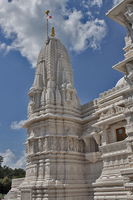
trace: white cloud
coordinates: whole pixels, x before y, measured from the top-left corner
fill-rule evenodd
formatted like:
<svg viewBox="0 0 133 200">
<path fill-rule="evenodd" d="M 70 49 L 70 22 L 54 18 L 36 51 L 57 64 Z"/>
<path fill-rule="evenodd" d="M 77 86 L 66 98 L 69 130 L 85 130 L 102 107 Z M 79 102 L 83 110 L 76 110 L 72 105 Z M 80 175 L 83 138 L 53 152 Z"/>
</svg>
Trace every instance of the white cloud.
<svg viewBox="0 0 133 200">
<path fill-rule="evenodd" d="M 113 4 L 114 6 L 123 0 L 113 0 Z"/>
<path fill-rule="evenodd" d="M 89 1 L 91 5 L 92 6 L 96 5 L 97 6 L 100 8 L 102 6 L 103 2 L 102 0 L 89 0 Z"/>
<path fill-rule="evenodd" d="M 97 6 L 100 8 L 103 4 L 103 1 L 101 0 L 86 0 L 88 1 L 83 0 L 82 3 L 82 4 L 84 7 L 89 9 L 90 7 Z"/>
<path fill-rule="evenodd" d="M 6 48 L 7 52 L 11 50 L 18 50 L 23 56 L 27 58 L 34 68 L 36 64 L 37 57 L 42 46 L 43 46 L 46 34 L 46 18 L 45 11 L 49 8 L 51 12 L 52 18 L 49 22 L 49 27 L 55 26 L 56 37 L 59 38 L 66 47 L 77 52 L 83 51 L 89 47 L 95 49 L 99 48 L 102 40 L 106 34 L 106 24 L 104 20 L 96 19 L 92 20 L 88 19 L 88 21 L 82 22 L 84 15 L 81 11 L 77 11 L 76 9 L 70 9 L 66 7 L 68 0 L 48 0 L 50 1 L 32 0 L 14 0 L 10 3 L 4 0 L 0 0 L 0 24 L 3 32 L 6 38 L 11 38 L 12 42 L 6 46 L 6 45 L 2 44 L 0 48 Z M 92 6 L 96 5 L 100 7 L 102 4 L 102 0 L 92 0 L 87 3 Z"/>
<path fill-rule="evenodd" d="M 21 129 L 24 124 L 27 120 L 22 120 L 18 122 L 16 121 L 11 123 L 11 129 Z"/>
<path fill-rule="evenodd" d="M 16 158 L 15 154 L 9 149 L 7 149 L 5 153 L 0 153 L 0 154 L 3 158 L 3 161 L 2 166 L 7 165 L 5 166 L 9 166 L 9 167 L 14 169 L 15 168 L 21 168 L 25 169 L 26 167 L 26 160 L 25 156 L 26 158 L 26 154 L 23 150 L 23 154 L 15 163 Z"/>
<path fill-rule="evenodd" d="M 9 166 L 12 162 L 13 163 L 16 158 L 16 156 L 12 153 L 10 149 L 7 149 L 5 153 L 0 153 L 4 159 L 3 162 L 3 166 L 5 165 Z"/>
<path fill-rule="evenodd" d="M 26 167 L 26 154 L 24 150 L 23 152 L 23 156 L 20 157 L 19 160 L 18 159 L 14 166 L 14 168 L 21 168 L 25 169 Z"/>
</svg>

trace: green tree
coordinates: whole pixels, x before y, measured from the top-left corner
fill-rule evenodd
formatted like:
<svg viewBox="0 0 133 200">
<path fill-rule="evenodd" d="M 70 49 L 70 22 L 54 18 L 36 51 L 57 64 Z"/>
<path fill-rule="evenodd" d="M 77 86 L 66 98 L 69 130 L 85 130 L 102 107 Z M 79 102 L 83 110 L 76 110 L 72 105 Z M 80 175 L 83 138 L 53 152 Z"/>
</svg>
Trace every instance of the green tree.
<svg viewBox="0 0 133 200">
<path fill-rule="evenodd" d="M 0 167 L 1 167 L 3 160 L 3 158 L 0 154 Z"/>
<path fill-rule="evenodd" d="M 3 185 L 4 189 L 3 187 L 3 193 L 5 194 L 9 193 L 8 192 L 11 188 L 11 180 L 6 176 L 3 180 Z"/>
<path fill-rule="evenodd" d="M 25 177 L 25 170 L 21 169 L 22 168 L 16 169 L 16 167 L 13 171 L 13 176 L 17 178 L 21 178 Z"/>
<path fill-rule="evenodd" d="M 15 168 L 14 170 L 11 168 L 5 165 L 6 166 L 2 166 L 3 158 L 4 157 L 0 156 L 0 193 L 4 194 L 8 193 L 8 192 L 11 188 L 11 183 L 12 179 L 16 178 L 20 178 L 25 177 L 25 170 L 21 169 L 22 168 L 17 169 Z"/>
<path fill-rule="evenodd" d="M 4 194 L 2 193 L 4 193 L 3 188 L 3 179 L 0 179 L 0 193 Z"/>
</svg>

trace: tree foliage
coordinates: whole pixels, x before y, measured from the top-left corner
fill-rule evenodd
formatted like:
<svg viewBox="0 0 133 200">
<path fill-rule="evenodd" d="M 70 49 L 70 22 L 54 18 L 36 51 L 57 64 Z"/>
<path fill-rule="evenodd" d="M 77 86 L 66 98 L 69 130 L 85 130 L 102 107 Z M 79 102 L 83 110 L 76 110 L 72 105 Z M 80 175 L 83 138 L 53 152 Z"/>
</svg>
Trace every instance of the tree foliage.
<svg viewBox="0 0 133 200">
<path fill-rule="evenodd" d="M 22 168 L 16 169 L 16 168 L 14 169 L 10 168 L 7 166 L 6 165 L 2 167 L 3 158 L 4 157 L 0 156 L 0 193 L 4 194 L 8 193 L 8 192 L 11 188 L 11 183 L 12 179 L 18 178 L 22 178 L 25 177 L 25 170 L 21 169 Z"/>
<path fill-rule="evenodd" d="M 0 154 L 0 168 L 1 166 L 1 165 L 3 161 L 3 158 Z"/>
</svg>

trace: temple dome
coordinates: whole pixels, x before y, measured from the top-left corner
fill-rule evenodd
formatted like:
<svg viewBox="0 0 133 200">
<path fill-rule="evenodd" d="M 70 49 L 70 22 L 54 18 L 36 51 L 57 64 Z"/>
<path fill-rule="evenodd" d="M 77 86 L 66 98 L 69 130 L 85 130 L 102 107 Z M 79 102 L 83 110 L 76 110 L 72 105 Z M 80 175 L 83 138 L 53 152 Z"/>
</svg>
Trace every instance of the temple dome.
<svg viewBox="0 0 133 200">
<path fill-rule="evenodd" d="M 126 81 L 124 77 L 120 78 L 122 79 L 119 79 L 115 86 L 116 87 L 126 83 Z"/>
</svg>

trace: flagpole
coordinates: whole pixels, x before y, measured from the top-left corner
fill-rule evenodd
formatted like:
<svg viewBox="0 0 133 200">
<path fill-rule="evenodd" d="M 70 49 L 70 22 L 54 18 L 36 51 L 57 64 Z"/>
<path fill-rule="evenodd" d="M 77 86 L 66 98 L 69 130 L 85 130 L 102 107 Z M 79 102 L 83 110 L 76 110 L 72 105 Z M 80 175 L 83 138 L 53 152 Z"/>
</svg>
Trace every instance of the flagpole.
<svg viewBox="0 0 133 200">
<path fill-rule="evenodd" d="M 48 15 L 50 11 L 48 9 L 45 13 L 47 16 L 47 39 L 48 37 Z"/>
<path fill-rule="evenodd" d="M 48 17 L 47 19 L 47 39 L 48 37 Z"/>
</svg>

